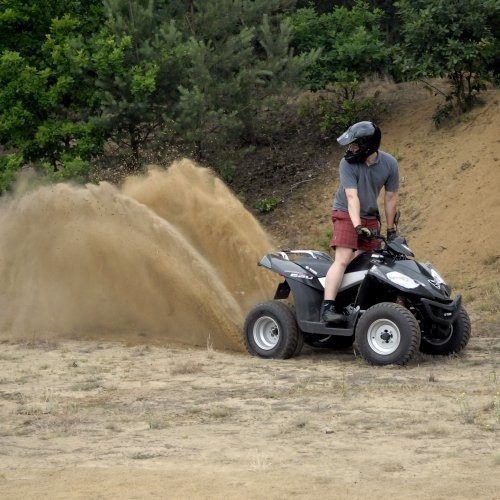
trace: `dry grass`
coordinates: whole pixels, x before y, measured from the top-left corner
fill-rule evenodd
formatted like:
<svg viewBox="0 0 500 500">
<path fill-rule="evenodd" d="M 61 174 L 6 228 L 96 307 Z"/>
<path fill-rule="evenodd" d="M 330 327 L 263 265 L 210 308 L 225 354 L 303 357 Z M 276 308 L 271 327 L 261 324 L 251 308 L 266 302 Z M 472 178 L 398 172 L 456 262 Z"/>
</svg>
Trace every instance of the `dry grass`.
<svg viewBox="0 0 500 500">
<path fill-rule="evenodd" d="M 431 477 L 441 470 L 451 471 L 446 480 L 454 484 L 461 481 L 455 473 L 464 459 L 470 461 L 469 474 L 490 484 L 498 452 L 491 447 L 500 429 L 498 365 L 498 340 L 474 338 L 462 357 L 436 358 L 422 355 L 406 368 L 392 367 L 378 368 L 365 365 L 350 353 L 306 348 L 302 356 L 286 361 L 266 361 L 244 355 L 210 351 L 211 361 L 207 364 L 207 350 L 131 347 L 107 344 L 96 350 L 89 343 L 65 342 L 51 350 L 18 344 L 4 345 L 0 370 L 0 436 L 5 443 L 3 468 L 8 474 L 19 467 L 34 467 L 42 457 L 45 468 L 78 467 L 81 462 L 111 469 L 119 465 L 132 468 L 139 461 L 142 468 L 180 466 L 201 471 L 211 463 L 250 473 L 269 474 L 278 467 L 285 481 L 278 490 L 284 493 L 296 480 L 297 471 L 307 471 L 308 482 L 322 488 L 319 498 L 332 489 L 334 478 L 342 477 L 351 488 L 357 479 L 351 475 L 352 467 L 368 470 L 372 486 L 387 474 L 410 478 L 419 476 L 424 462 Z M 335 462 L 335 476 L 324 475 L 324 466 Z M 472 480 L 461 485 L 467 492 L 478 486 Z M 393 489 L 400 498 L 402 491 Z"/>
</svg>

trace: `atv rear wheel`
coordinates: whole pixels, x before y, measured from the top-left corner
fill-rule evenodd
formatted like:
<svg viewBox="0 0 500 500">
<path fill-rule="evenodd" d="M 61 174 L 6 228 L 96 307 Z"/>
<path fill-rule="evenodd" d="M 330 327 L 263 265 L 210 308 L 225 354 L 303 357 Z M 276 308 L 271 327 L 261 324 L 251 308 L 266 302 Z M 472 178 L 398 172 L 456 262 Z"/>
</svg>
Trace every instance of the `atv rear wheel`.
<svg viewBox="0 0 500 500">
<path fill-rule="evenodd" d="M 409 310 L 398 304 L 386 302 L 377 304 L 368 309 L 361 317 L 357 324 L 355 336 L 355 347 L 366 361 L 375 365 L 383 365 L 394 364 L 403 365 L 410 361 L 420 344 L 420 329 L 417 321 Z"/>
<path fill-rule="evenodd" d="M 471 325 L 469 317 L 465 309 L 461 307 L 455 320 L 449 327 L 445 334 L 440 336 L 432 335 L 428 335 L 424 332 L 422 336 L 420 347 L 421 352 L 433 355 L 448 355 L 462 351 L 468 343 L 471 333 Z"/>
<path fill-rule="evenodd" d="M 259 304 L 252 309 L 247 316 L 244 327 L 244 339 L 247 350 L 250 354 L 264 358 L 269 358 L 286 359 L 291 357 L 298 351 L 299 341 L 299 331 L 295 317 L 293 312 L 289 305 L 285 302 L 274 300 Z"/>
</svg>

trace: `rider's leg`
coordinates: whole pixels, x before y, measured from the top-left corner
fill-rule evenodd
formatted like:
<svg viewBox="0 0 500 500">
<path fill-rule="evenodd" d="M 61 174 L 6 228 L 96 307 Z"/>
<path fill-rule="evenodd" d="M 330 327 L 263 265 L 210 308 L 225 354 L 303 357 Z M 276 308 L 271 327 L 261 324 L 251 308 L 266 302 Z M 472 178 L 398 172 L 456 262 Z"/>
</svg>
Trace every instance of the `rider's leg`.
<svg viewBox="0 0 500 500">
<path fill-rule="evenodd" d="M 326 277 L 324 297 L 321 314 L 323 321 L 328 322 L 335 322 L 342 321 L 345 319 L 344 315 L 338 312 L 335 307 L 335 302 L 336 296 L 341 284 L 346 268 L 356 254 L 351 248 L 337 247 L 335 251 L 335 259 L 328 271 Z"/>
<path fill-rule="evenodd" d="M 335 300 L 338 290 L 340 287 L 346 268 L 355 256 L 355 252 L 351 248 L 337 247 L 335 250 L 335 258 L 326 275 L 325 290 L 324 296 L 325 300 Z"/>
</svg>

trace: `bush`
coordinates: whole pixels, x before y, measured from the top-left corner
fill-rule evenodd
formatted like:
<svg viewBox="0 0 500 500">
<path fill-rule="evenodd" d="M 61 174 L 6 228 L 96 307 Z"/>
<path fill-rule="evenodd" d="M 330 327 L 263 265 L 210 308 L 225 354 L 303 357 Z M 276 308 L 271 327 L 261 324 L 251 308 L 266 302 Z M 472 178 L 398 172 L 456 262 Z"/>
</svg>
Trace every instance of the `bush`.
<svg viewBox="0 0 500 500">
<path fill-rule="evenodd" d="M 402 41 L 396 52 L 396 63 L 400 66 L 402 73 L 411 79 L 420 79 L 440 77 L 446 77 L 451 85 L 451 92 L 443 94 L 447 103 L 438 110 L 434 119 L 439 123 L 451 113 L 451 107 L 455 107 L 460 113 L 468 111 L 477 101 L 476 95 L 487 87 L 488 83 L 494 80 L 493 72 L 489 69 L 498 56 L 498 43 L 495 36 L 495 31 L 500 13 L 500 2 L 496 0 L 469 0 L 465 2 L 450 2 L 446 0 L 401 0 L 396 3 L 402 22 Z"/>
<path fill-rule="evenodd" d="M 384 109 L 378 98 L 378 93 L 364 98 L 345 99 L 335 91 L 323 92 L 317 97 L 304 98 L 298 109 L 298 116 L 309 117 L 311 121 L 318 124 L 319 132 L 325 136 L 338 136 L 354 123 L 364 120 L 379 122 Z"/>
<path fill-rule="evenodd" d="M 52 165 L 47 163 L 43 165 L 46 174 L 48 179 L 53 182 L 62 182 L 70 180 L 80 183 L 84 183 L 88 181 L 91 168 L 90 163 L 79 158 L 68 158 L 64 157 L 62 162 L 58 166 L 58 168 L 55 172 Z"/>
<path fill-rule="evenodd" d="M 255 207 L 259 212 L 264 213 L 268 213 L 274 210 L 282 201 L 281 199 L 275 196 L 270 196 L 272 197 L 259 199 L 255 204 Z"/>
<path fill-rule="evenodd" d="M 366 2 L 358 0 L 351 9 L 337 5 L 332 12 L 318 15 L 313 8 L 300 9 L 291 16 L 292 32 L 292 43 L 299 53 L 321 48 L 321 56 L 304 72 L 303 85 L 307 88 L 314 91 L 327 88 L 330 84 L 335 84 L 342 89 L 345 98 L 353 99 L 359 82 L 366 76 L 384 71 L 389 58 L 389 49 L 384 45 L 383 36 L 380 26 L 383 13 L 380 9 L 371 9 Z"/>
<path fill-rule="evenodd" d="M 343 100 L 338 98 L 330 99 L 324 98 L 320 100 L 319 108 L 320 120 L 320 129 L 322 133 L 328 133 L 339 134 L 346 130 L 352 124 L 363 120 L 378 121 L 379 107 L 375 96 L 357 100 Z"/>
<path fill-rule="evenodd" d="M 24 162 L 23 156 L 19 154 L 5 154 L 0 156 L 0 193 L 11 189 L 18 172 L 21 168 Z"/>
</svg>

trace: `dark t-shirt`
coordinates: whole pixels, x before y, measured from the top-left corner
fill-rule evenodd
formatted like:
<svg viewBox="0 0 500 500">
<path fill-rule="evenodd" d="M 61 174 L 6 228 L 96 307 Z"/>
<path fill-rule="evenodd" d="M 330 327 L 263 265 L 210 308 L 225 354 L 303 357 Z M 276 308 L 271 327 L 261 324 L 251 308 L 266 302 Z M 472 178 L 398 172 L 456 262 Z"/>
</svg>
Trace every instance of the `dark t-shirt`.
<svg viewBox="0 0 500 500">
<path fill-rule="evenodd" d="M 340 185 L 334 197 L 333 206 L 333 210 L 348 211 L 348 204 L 345 189 L 357 189 L 358 195 L 360 202 L 360 216 L 366 218 L 376 218 L 379 214 L 377 202 L 378 197 L 383 187 L 390 192 L 397 192 L 399 185 L 399 170 L 397 160 L 391 155 L 383 151 L 379 150 L 377 159 L 372 165 L 368 166 L 364 163 L 349 164 L 343 157 L 340 163 Z"/>
</svg>

